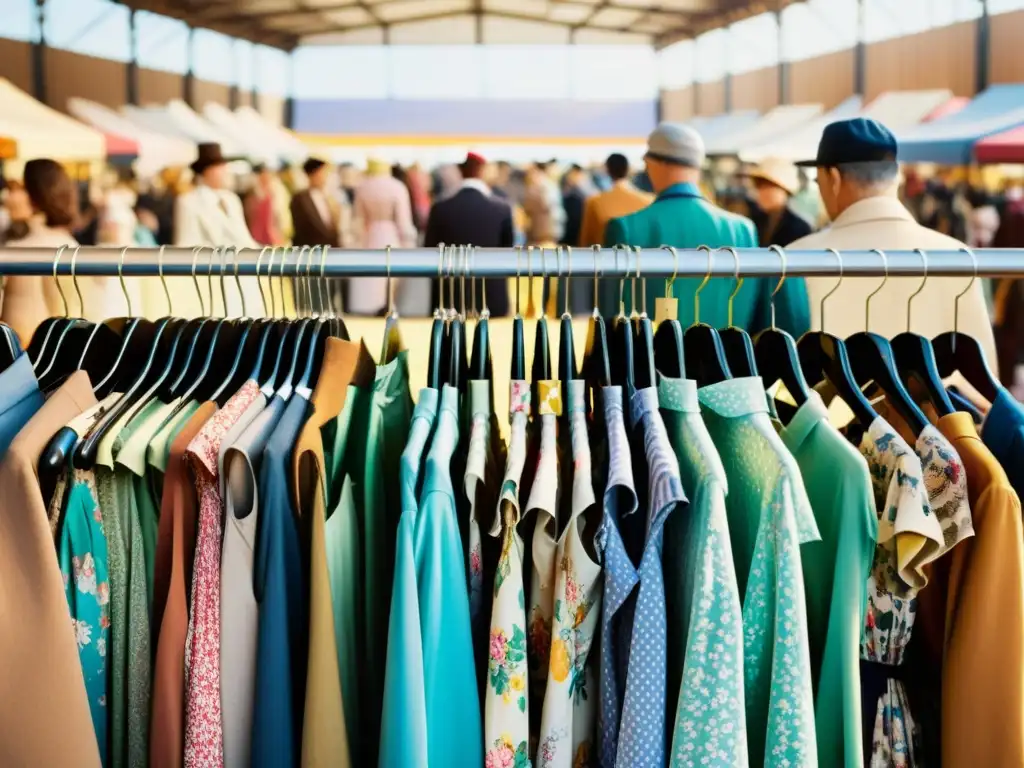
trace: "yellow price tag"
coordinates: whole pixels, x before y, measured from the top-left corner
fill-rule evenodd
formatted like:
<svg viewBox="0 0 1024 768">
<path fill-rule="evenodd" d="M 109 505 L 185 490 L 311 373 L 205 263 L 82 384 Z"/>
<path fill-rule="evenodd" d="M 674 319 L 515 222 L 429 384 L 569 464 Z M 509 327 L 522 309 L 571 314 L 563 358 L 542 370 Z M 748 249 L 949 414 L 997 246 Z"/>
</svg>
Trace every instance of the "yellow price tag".
<svg viewBox="0 0 1024 768">
<path fill-rule="evenodd" d="M 667 320 L 678 320 L 678 300 L 674 298 L 656 298 L 655 305 L 655 325 Z"/>
<path fill-rule="evenodd" d="M 551 415 L 562 416 L 562 401 L 561 382 L 556 380 L 552 381 L 538 381 L 538 393 L 539 399 L 538 410 L 541 415 Z"/>
</svg>

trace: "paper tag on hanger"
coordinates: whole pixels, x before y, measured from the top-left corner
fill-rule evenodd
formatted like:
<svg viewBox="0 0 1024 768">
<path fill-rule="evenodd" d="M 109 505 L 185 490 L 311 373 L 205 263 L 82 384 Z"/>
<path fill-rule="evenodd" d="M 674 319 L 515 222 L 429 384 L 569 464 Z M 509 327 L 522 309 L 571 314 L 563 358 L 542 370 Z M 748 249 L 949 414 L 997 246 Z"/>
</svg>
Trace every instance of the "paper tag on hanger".
<svg viewBox="0 0 1024 768">
<path fill-rule="evenodd" d="M 670 298 L 658 297 L 655 302 L 655 324 L 659 324 L 664 321 L 669 320 L 678 320 L 678 299 Z"/>
<path fill-rule="evenodd" d="M 540 415 L 551 415 L 562 416 L 562 401 L 561 382 L 556 380 L 538 381 L 538 394 L 539 398 L 538 411 Z"/>
</svg>

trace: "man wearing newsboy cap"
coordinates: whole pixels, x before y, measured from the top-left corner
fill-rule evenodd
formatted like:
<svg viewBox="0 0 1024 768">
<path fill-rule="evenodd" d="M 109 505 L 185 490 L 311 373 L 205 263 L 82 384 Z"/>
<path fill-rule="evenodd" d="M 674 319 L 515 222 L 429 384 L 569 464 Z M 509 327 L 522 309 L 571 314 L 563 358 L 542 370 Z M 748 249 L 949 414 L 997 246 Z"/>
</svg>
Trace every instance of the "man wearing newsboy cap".
<svg viewBox="0 0 1024 768">
<path fill-rule="evenodd" d="M 728 246 L 739 248 L 758 247 L 758 237 L 754 224 L 748 219 L 720 209 L 705 198 L 698 185 L 705 156 L 704 143 L 699 133 L 684 124 L 661 123 L 650 136 L 645 161 L 646 169 L 657 197 L 649 206 L 633 214 L 612 220 L 607 226 L 604 247 L 622 245 L 653 249 L 666 245 L 681 249 L 693 249 L 703 245 L 713 248 Z M 755 332 L 771 324 L 770 295 L 778 281 L 768 278 L 747 279 L 734 301 L 733 324 Z M 786 279 L 775 300 L 777 325 L 797 336 L 809 329 L 809 310 L 803 279 Z M 718 327 L 728 326 L 728 299 L 734 288 L 733 278 L 717 278 L 709 281 L 701 293 L 700 321 Z M 678 319 L 685 328 L 693 322 L 694 295 L 702 281 L 701 277 L 678 278 L 674 284 L 674 294 L 678 300 Z M 602 296 L 602 309 L 613 314 L 618 310 L 618 281 L 605 281 L 607 285 Z M 653 316 L 655 295 L 663 295 L 662 281 L 648 281 L 648 313 Z M 707 261 L 703 254 L 688 254 L 685 258 L 699 260 L 702 267 Z"/>
<path fill-rule="evenodd" d="M 899 174 L 897 140 L 885 126 L 871 119 L 857 118 L 830 123 L 824 130 L 815 159 L 797 164 L 817 169 L 817 181 L 826 210 L 832 222 L 829 228 L 790 243 L 789 250 L 835 248 L 841 255 L 844 250 L 959 250 L 965 244 L 918 224 L 898 198 Z M 930 277 L 913 303 L 912 331 L 929 338 L 953 329 L 955 298 L 965 287 L 969 278 L 949 278 Z M 827 301 L 827 332 L 843 338 L 863 330 L 866 297 L 877 289 L 881 279 L 847 277 Z M 921 277 L 890 278 L 870 304 L 870 330 L 890 338 L 907 329 L 907 301 L 921 286 Z M 959 331 L 978 339 L 993 369 L 997 362 L 992 328 L 980 283 L 976 280 L 959 304 Z M 820 299 L 836 286 L 836 278 L 809 278 L 807 284 L 814 328 L 820 327 Z"/>
</svg>

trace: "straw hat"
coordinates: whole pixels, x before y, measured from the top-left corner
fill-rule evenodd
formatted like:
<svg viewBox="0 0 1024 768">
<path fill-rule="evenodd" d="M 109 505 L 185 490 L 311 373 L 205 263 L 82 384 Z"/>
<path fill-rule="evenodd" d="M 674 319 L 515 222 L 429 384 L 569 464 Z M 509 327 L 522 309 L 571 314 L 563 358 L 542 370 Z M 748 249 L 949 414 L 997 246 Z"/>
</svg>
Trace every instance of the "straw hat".
<svg viewBox="0 0 1024 768">
<path fill-rule="evenodd" d="M 789 162 L 776 158 L 766 158 L 751 169 L 747 171 L 745 175 L 752 179 L 765 181 L 779 187 L 791 195 L 799 193 L 800 183 L 799 173 L 796 166 Z"/>
</svg>

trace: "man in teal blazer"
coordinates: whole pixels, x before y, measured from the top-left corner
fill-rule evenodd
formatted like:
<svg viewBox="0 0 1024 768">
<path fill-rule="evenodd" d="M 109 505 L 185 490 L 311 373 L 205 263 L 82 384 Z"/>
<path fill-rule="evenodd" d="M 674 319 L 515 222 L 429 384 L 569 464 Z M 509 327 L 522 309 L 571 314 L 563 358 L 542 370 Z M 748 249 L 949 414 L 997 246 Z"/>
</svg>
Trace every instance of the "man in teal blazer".
<svg viewBox="0 0 1024 768">
<path fill-rule="evenodd" d="M 609 222 L 606 230 L 604 247 L 623 245 L 657 249 L 665 244 L 680 249 L 693 249 L 699 246 L 749 248 L 758 247 L 756 228 L 749 219 L 720 209 L 704 198 L 698 186 L 705 156 L 703 140 L 697 132 L 683 124 L 661 123 L 650 136 L 645 157 L 646 169 L 657 197 L 647 208 Z M 771 325 L 771 293 L 778 281 L 771 278 L 746 279 L 733 304 L 733 324 L 754 333 Z M 806 287 L 803 278 L 787 278 L 775 298 L 776 325 L 797 337 L 809 329 L 810 317 Z M 728 324 L 728 299 L 736 284 L 732 278 L 716 278 L 709 281 L 700 294 L 700 322 L 724 329 Z M 674 281 L 674 294 L 678 301 L 678 318 L 685 328 L 694 322 L 694 296 L 703 278 L 689 277 Z M 601 308 L 607 318 L 618 312 L 618 281 L 607 281 L 601 292 Z M 654 317 L 654 298 L 664 295 L 664 280 L 647 280 L 647 312 Z M 680 259 L 700 259 L 702 268 L 708 261 L 703 254 L 680 254 Z M 629 310 L 629 296 L 625 307 Z"/>
</svg>

